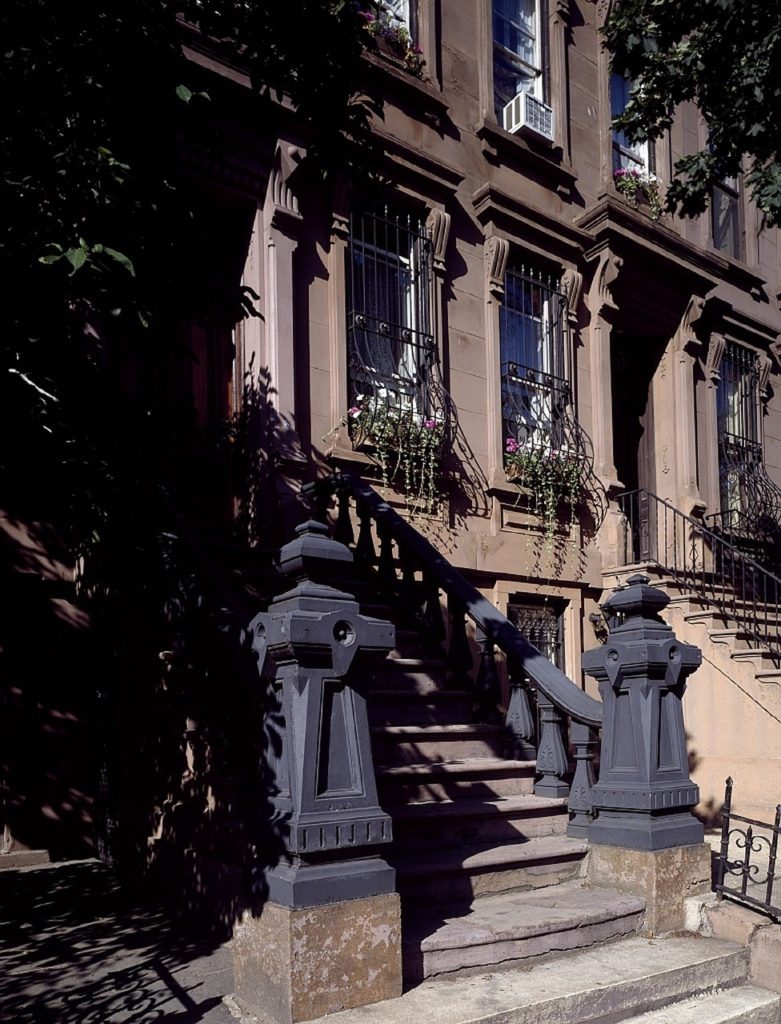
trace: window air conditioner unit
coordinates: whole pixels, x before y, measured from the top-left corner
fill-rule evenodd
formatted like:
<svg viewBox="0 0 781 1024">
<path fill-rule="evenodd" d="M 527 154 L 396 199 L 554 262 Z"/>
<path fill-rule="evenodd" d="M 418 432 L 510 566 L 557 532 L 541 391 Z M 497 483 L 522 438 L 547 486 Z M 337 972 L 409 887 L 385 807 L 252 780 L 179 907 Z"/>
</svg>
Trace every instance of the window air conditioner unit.
<svg viewBox="0 0 781 1024">
<path fill-rule="evenodd" d="M 553 109 L 536 98 L 528 92 L 520 92 L 503 108 L 503 126 L 506 131 L 516 134 L 521 128 L 526 128 L 554 142 Z"/>
</svg>

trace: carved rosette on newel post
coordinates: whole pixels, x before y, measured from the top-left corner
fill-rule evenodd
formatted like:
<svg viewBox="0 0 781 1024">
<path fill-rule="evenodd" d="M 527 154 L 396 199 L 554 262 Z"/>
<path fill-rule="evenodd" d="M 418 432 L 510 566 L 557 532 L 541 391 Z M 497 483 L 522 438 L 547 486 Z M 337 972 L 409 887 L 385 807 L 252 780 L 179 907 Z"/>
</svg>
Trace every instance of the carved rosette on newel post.
<svg viewBox="0 0 781 1024">
<path fill-rule="evenodd" d="M 650 585 L 648 577 L 637 575 L 630 577 L 627 587 L 616 591 L 603 606 L 610 615 L 619 617 L 621 623 L 610 630 L 606 644 L 583 655 L 583 670 L 597 679 L 604 706 L 600 777 L 591 794 L 595 818 L 589 829 L 590 842 L 653 852 L 703 842 L 703 826 L 690 812 L 699 799 L 698 787 L 690 780 L 682 705 L 686 679 L 702 663 L 700 648 L 679 641 L 659 614 L 669 603 L 669 595 Z"/>
<path fill-rule="evenodd" d="M 330 539 L 325 525 L 311 520 L 296 528 L 296 538 L 281 549 L 279 567 L 293 585 L 249 624 L 262 680 L 268 689 L 265 767 L 272 780 L 269 797 L 283 853 L 278 862 L 264 872 L 265 892 L 257 891 L 255 904 L 235 927 L 233 947 L 236 997 L 254 1012 L 281 1024 L 312 1019 L 341 1008 L 349 1008 L 398 996 L 401 992 L 400 910 L 394 871 L 377 852 L 392 839 L 391 820 L 378 803 L 365 698 L 360 685 L 360 667 L 370 659 L 384 657 L 396 641 L 392 623 L 364 616 L 352 596 L 333 585 L 349 571 L 353 554 L 342 544 Z"/>
</svg>

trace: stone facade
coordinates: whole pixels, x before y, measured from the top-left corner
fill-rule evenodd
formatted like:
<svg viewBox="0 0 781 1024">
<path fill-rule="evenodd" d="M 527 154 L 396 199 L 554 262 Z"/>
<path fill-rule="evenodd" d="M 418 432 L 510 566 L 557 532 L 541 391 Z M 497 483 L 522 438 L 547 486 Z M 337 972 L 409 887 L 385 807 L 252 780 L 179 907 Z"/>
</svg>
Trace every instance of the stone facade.
<svg viewBox="0 0 781 1024">
<path fill-rule="evenodd" d="M 694 107 L 682 107 L 672 128 L 651 147 L 628 147 L 611 133 L 611 77 L 598 30 L 609 5 L 585 0 L 538 2 L 531 33 L 540 66 L 529 92 L 552 110 L 551 139 L 528 127 L 511 134 L 498 122 L 496 100 L 507 75 L 490 2 L 418 0 L 412 27 L 426 62 L 419 78 L 384 54 L 367 56 L 367 73 L 381 82 L 387 107 L 377 130 L 393 189 L 386 216 L 419 221 L 429 256 L 425 271 L 413 269 L 413 242 L 366 241 L 367 205 L 359 203 L 346 180 L 329 196 L 298 183 L 297 168 L 306 144 L 291 125 L 278 132 L 241 195 L 233 195 L 250 238 L 243 281 L 259 292 L 262 316 L 237 327 L 234 384 L 249 374 L 267 391 L 275 415 L 277 480 L 283 508 L 300 483 L 336 465 L 374 472 L 377 451 L 355 441 L 348 412 L 357 399 L 352 345 L 362 353 L 373 415 L 378 401 L 417 403 L 422 394 L 373 382 L 365 317 L 362 325 L 350 288 L 393 289 L 407 341 L 396 339 L 399 378 L 434 377 L 433 365 L 403 366 L 418 331 L 433 339 L 437 379 L 450 397 L 435 416 L 454 430 L 436 505 L 416 523 L 502 610 L 555 611 L 556 656 L 571 678 L 581 680 L 580 655 L 600 638 L 599 604 L 626 558 L 626 520 L 616 498 L 643 487 L 688 516 L 719 514 L 727 501 L 720 462 L 717 406 L 722 359 L 737 345 L 759 366 L 756 400 L 765 471 L 771 481 L 781 479 L 781 408 L 778 392 L 779 232 L 766 228 L 741 187 L 718 224 L 709 212 L 694 221 L 659 215 L 642 198 L 636 207 L 616 188 L 615 168 L 653 169 L 663 194 L 675 160 L 702 144 L 706 126 Z M 690 692 L 687 722 L 704 812 L 715 813 L 725 774 L 745 772 L 745 790 L 759 791 L 768 756 L 779 749 L 773 680 L 745 686 L 712 665 L 708 652 Z M 566 382 L 572 394 L 571 412 L 592 471 L 586 483 L 597 504 L 568 530 L 566 522 L 547 529 L 505 465 L 508 424 L 533 439 L 553 395 L 547 373 Z M 727 753 L 710 720 L 720 702 L 741 723 Z M 508 384 L 508 359 L 518 359 L 518 329 L 533 340 L 520 357 L 537 363 Z M 551 303 L 560 301 L 561 357 L 546 351 Z M 386 494 L 400 508 L 407 502 L 400 473 Z M 367 282 L 380 263 L 393 280 Z M 513 395 L 527 410 L 507 418 Z"/>
</svg>

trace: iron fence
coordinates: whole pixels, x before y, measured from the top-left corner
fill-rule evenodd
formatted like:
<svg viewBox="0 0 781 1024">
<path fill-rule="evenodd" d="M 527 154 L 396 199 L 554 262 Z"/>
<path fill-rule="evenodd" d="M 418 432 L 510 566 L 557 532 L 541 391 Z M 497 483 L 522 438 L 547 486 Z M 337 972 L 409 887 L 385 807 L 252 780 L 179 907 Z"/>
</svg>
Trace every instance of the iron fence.
<svg viewBox="0 0 781 1024">
<path fill-rule="evenodd" d="M 724 897 L 743 903 L 775 917 L 781 918 L 781 879 L 776 878 L 776 872 L 779 836 L 781 832 L 781 803 L 777 807 L 773 824 L 741 815 L 732 810 L 733 779 L 727 778 L 724 805 L 722 811 L 723 822 L 715 890 Z M 734 888 L 725 881 L 731 877 L 738 879 Z"/>
</svg>

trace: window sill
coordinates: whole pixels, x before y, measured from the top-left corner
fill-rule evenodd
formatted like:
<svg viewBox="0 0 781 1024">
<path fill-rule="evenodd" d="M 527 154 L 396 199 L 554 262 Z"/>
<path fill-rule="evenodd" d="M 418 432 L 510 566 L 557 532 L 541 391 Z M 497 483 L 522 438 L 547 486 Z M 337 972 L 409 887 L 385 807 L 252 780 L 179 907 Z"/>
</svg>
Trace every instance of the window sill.
<svg viewBox="0 0 781 1024">
<path fill-rule="evenodd" d="M 383 52 L 371 53 L 367 51 L 364 55 L 364 59 L 370 67 L 371 73 L 382 77 L 386 86 L 390 83 L 398 93 L 411 99 L 418 105 L 417 109 L 423 120 L 439 128 L 449 108 L 440 88 L 426 73 L 426 65 L 420 77 L 406 68 L 401 60 Z"/>
<path fill-rule="evenodd" d="M 506 131 L 496 123 L 483 119 L 476 129 L 476 134 L 483 144 L 483 151 L 485 155 L 498 161 L 501 157 L 508 158 L 544 173 L 548 176 L 548 181 L 553 180 L 560 195 L 567 197 L 571 195 L 578 177 L 571 166 L 564 161 L 562 147 L 529 130 L 522 130 L 522 133 L 512 134 Z"/>
</svg>

